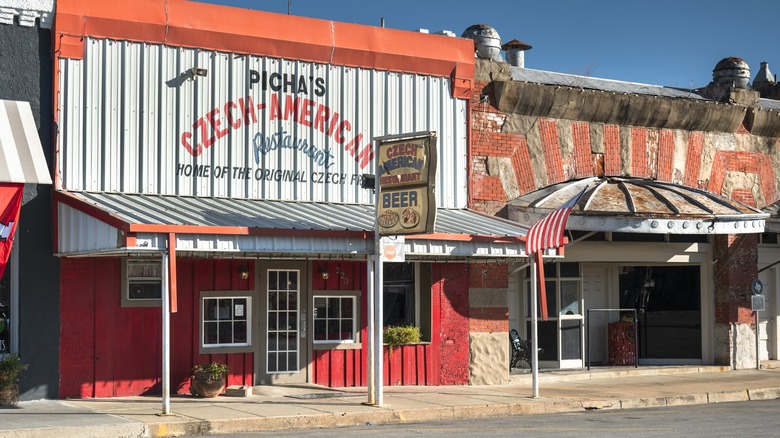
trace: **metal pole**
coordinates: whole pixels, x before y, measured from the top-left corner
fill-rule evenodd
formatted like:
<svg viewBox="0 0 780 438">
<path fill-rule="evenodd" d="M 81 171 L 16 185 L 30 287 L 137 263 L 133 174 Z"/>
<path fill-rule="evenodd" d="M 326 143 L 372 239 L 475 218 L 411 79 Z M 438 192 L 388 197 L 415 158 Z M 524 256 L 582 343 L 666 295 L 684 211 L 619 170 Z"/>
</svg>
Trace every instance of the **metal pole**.
<svg viewBox="0 0 780 438">
<path fill-rule="evenodd" d="M 380 252 L 380 239 L 377 235 L 375 251 L 375 259 L 376 265 L 374 274 L 375 282 L 375 296 L 374 300 L 375 306 L 375 321 L 376 329 L 374 334 L 375 338 L 375 354 L 375 370 L 374 374 L 375 380 L 375 390 L 376 394 L 375 401 L 375 405 L 380 406 L 383 404 L 383 264 Z"/>
<path fill-rule="evenodd" d="M 760 364 L 760 340 L 759 342 L 760 335 L 759 316 L 759 312 L 757 309 L 755 312 L 756 338 L 756 369 L 759 370 L 761 369 Z"/>
<path fill-rule="evenodd" d="M 170 406 L 170 303 L 169 278 L 169 267 L 168 260 L 169 256 L 166 251 L 162 256 L 162 291 L 161 296 L 162 306 L 162 411 L 162 415 L 171 415 Z"/>
<path fill-rule="evenodd" d="M 535 258 L 532 255 L 531 260 L 531 313 L 531 329 L 532 351 L 532 385 L 533 391 L 532 395 L 535 399 L 539 397 L 538 372 L 538 347 L 537 324 L 537 317 L 538 309 L 537 296 L 538 290 Z"/>
<path fill-rule="evenodd" d="M 590 328 L 589 321 L 590 317 L 591 309 L 588 309 L 586 315 L 586 341 L 587 345 L 586 350 L 587 357 L 586 358 L 587 366 L 587 370 L 590 370 L 590 351 L 589 332 Z"/>
<path fill-rule="evenodd" d="M 635 368 L 638 368 L 638 317 L 636 309 L 633 310 L 634 332 L 634 343 L 635 363 Z"/>
<path fill-rule="evenodd" d="M 374 266 L 376 254 L 369 255 L 367 263 L 367 285 L 368 289 L 367 300 L 367 317 L 368 335 L 367 344 L 368 348 L 367 357 L 368 366 L 367 367 L 368 377 L 367 388 L 368 395 L 367 404 L 372 405 L 376 405 L 374 379 L 375 365 L 374 348 L 376 325 L 374 312 L 375 307 L 374 296 Z"/>
</svg>

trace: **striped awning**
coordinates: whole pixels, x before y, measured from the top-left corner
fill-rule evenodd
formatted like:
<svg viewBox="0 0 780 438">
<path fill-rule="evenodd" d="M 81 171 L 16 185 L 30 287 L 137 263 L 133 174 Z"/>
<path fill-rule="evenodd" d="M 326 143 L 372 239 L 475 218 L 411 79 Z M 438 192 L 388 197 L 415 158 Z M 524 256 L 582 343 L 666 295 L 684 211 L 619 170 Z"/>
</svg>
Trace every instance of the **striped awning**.
<svg viewBox="0 0 780 438">
<path fill-rule="evenodd" d="M 51 184 L 52 182 L 35 123 L 29 103 L 21 101 L 0 100 L 0 182 L 40 184 Z"/>
</svg>

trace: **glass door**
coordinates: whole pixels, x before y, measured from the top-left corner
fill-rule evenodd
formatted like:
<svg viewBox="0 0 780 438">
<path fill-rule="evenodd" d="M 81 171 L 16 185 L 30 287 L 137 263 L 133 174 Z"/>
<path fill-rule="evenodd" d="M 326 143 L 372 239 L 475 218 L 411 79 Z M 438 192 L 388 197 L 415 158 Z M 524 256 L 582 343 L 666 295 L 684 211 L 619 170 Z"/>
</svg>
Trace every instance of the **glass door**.
<svg viewBox="0 0 780 438">
<path fill-rule="evenodd" d="M 261 296 L 263 300 L 261 336 L 264 340 L 260 354 L 261 358 L 258 362 L 258 376 L 260 384 L 281 383 L 299 383 L 307 381 L 306 366 L 308 358 L 306 310 L 305 264 L 294 264 L 288 263 L 263 269 L 261 279 Z"/>
</svg>

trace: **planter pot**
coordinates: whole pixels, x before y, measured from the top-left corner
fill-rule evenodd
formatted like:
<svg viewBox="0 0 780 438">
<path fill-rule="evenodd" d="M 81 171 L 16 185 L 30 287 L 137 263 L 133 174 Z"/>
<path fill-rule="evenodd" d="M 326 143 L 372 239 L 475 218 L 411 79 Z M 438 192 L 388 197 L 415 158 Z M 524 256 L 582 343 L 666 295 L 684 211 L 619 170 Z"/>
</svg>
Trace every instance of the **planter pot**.
<svg viewBox="0 0 780 438">
<path fill-rule="evenodd" d="M 224 391 L 226 384 L 226 378 L 222 375 L 196 372 L 191 378 L 190 385 L 190 394 L 201 397 L 210 398 L 216 397 Z"/>
<path fill-rule="evenodd" d="M 18 401 L 18 386 L 14 385 L 6 388 L 0 389 L 0 406 L 12 406 L 17 405 Z"/>
</svg>

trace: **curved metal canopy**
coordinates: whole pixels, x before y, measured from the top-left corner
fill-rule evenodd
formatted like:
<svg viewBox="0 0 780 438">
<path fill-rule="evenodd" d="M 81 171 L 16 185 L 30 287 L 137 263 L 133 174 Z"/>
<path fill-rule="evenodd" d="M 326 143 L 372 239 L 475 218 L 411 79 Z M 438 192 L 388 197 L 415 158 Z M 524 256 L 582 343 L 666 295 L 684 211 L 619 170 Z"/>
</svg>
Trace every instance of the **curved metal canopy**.
<svg viewBox="0 0 780 438">
<path fill-rule="evenodd" d="M 639 178 L 621 177 L 591 177 L 554 184 L 519 197 L 508 204 L 509 218 L 527 226 L 532 225 L 586 188 L 584 194 L 572 211 L 565 228 L 572 230 L 666 234 L 728 234 L 763 233 L 768 214 L 747 205 L 716 194 L 693 188 L 671 183 Z"/>
</svg>

